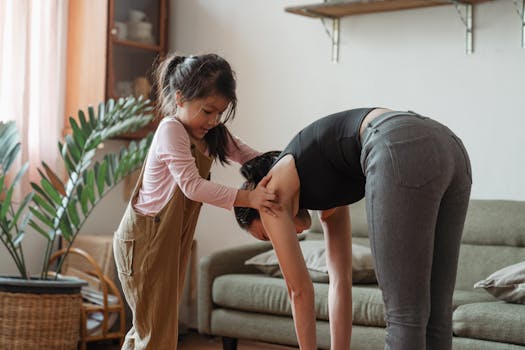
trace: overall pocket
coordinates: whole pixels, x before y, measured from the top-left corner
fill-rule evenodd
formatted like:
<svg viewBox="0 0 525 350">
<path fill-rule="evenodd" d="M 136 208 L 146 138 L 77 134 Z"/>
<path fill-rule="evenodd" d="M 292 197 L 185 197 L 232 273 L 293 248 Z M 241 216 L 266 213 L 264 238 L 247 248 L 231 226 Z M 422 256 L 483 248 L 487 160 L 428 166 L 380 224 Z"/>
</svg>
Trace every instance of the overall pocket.
<svg viewBox="0 0 525 350">
<path fill-rule="evenodd" d="M 437 145 L 433 136 L 429 135 L 423 135 L 410 139 L 391 142 L 387 142 L 388 147 L 392 161 L 395 180 L 398 185 L 413 188 L 419 188 L 424 186 L 441 175 L 442 169 Z"/>
<path fill-rule="evenodd" d="M 133 276 L 133 263 L 135 244 L 135 239 L 125 239 L 119 238 L 117 234 L 114 239 L 113 245 L 115 261 L 117 270 L 119 274 L 126 276 Z"/>
</svg>

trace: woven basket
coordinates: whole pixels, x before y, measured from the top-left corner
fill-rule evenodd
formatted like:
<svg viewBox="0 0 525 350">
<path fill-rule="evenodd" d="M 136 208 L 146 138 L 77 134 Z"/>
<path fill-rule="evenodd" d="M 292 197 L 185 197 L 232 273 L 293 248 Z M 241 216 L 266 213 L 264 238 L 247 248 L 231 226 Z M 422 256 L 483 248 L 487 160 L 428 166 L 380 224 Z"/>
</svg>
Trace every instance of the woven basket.
<svg viewBox="0 0 525 350">
<path fill-rule="evenodd" d="M 72 350 L 77 349 L 79 337 L 82 299 L 80 294 L 37 294 L 13 293 L 0 291 L 0 349 L 5 350 Z"/>
</svg>

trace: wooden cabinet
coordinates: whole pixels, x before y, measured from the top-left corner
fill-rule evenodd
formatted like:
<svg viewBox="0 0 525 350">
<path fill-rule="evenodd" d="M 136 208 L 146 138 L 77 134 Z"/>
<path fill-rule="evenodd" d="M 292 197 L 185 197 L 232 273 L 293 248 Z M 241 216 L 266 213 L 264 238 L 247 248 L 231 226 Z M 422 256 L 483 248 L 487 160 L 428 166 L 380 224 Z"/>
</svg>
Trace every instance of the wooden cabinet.
<svg viewBox="0 0 525 350">
<path fill-rule="evenodd" d="M 136 96 L 143 95 L 155 101 L 155 96 L 152 90 L 154 65 L 157 59 L 165 55 L 167 50 L 168 8 L 168 0 L 76 0 L 70 2 L 68 18 L 69 33 L 68 37 L 66 91 L 66 119 L 64 133 L 70 132 L 69 116 L 76 117 L 77 111 L 91 105 L 95 106 L 110 98 L 117 98 L 132 95 Z M 122 136 L 131 139 L 141 137 L 154 129 L 158 123 L 154 122 L 142 130 Z"/>
</svg>

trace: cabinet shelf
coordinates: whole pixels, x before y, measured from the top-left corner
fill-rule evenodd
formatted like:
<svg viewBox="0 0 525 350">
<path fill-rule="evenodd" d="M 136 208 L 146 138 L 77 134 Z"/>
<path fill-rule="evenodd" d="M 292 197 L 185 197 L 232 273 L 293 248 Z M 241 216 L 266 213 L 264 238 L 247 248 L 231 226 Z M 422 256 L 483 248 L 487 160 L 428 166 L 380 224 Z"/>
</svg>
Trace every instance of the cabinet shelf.
<svg viewBox="0 0 525 350">
<path fill-rule="evenodd" d="M 138 49 L 147 50 L 145 51 L 160 52 L 164 50 L 161 46 L 152 44 L 138 42 L 138 41 L 127 40 L 123 40 L 115 38 L 112 38 L 112 40 L 113 44 L 126 47 L 130 47 Z"/>
</svg>

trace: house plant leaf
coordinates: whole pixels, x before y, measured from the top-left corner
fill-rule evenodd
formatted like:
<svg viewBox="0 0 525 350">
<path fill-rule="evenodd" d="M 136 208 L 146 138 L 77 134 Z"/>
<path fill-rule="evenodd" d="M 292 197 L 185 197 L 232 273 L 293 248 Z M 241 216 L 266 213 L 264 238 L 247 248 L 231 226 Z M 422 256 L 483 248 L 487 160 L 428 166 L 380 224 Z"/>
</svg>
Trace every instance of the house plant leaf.
<svg viewBox="0 0 525 350">
<path fill-rule="evenodd" d="M 26 195 L 15 211 L 12 198 L 15 186 L 27 168 L 26 164 L 11 183 L 7 183 L 5 176 L 21 149 L 15 123 L 0 123 L 0 225 L 2 229 L 0 237 L 11 255 L 22 277 L 28 279 L 29 275 L 26 269 L 22 250 L 25 227 L 30 226 L 47 241 L 40 278 L 49 279 L 49 269 L 48 262 L 59 236 L 63 237 L 69 250 L 82 226 L 94 208 L 107 193 L 123 179 L 140 165 L 146 156 L 152 138 L 151 134 L 138 143 L 132 142 L 120 152 L 112 152 L 104 156 L 102 162 L 95 161 L 95 155 L 101 144 L 109 138 L 128 132 L 135 131 L 151 122 L 149 101 L 130 97 L 126 99 L 112 100 L 99 104 L 97 109 L 88 106 L 87 111 L 79 111 L 77 117 L 70 120 L 72 135 L 66 135 L 64 142 L 57 142 L 60 157 L 63 162 L 66 172 L 60 175 L 47 164 L 43 162 L 38 170 L 40 181 L 31 183 L 32 192 Z M 63 258 L 58 261 L 58 271 L 63 261 Z"/>
</svg>

